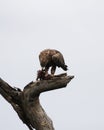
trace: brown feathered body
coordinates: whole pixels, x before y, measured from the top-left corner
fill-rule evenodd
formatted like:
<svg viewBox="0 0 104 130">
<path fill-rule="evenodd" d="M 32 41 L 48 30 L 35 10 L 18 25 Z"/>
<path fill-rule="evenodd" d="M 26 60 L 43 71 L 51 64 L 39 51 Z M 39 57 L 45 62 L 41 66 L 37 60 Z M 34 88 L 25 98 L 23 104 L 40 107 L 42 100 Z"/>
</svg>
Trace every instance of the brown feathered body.
<svg viewBox="0 0 104 130">
<path fill-rule="evenodd" d="M 52 49 L 47 49 L 43 50 L 42 52 L 40 52 L 39 56 L 40 64 L 43 70 L 43 67 L 45 71 L 47 74 L 50 67 L 51 67 L 51 74 L 54 75 L 56 68 L 56 67 L 60 67 L 64 70 L 67 71 L 67 65 L 65 65 L 65 62 L 63 56 L 58 50 Z"/>
</svg>

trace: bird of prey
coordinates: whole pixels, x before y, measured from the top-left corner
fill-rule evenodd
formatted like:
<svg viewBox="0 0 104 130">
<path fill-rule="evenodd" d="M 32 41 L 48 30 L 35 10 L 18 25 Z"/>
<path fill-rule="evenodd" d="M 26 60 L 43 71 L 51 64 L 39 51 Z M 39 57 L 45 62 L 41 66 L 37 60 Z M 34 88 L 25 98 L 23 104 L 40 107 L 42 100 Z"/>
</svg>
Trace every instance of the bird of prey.
<svg viewBox="0 0 104 130">
<path fill-rule="evenodd" d="M 43 71 L 44 69 L 47 76 L 48 72 L 48 71 L 51 66 L 51 75 L 54 75 L 56 68 L 56 67 L 60 67 L 64 70 L 67 71 L 68 69 L 67 70 L 67 65 L 66 65 L 62 54 L 60 54 L 62 53 L 57 50 L 53 49 L 47 49 L 43 50 L 41 53 L 40 51 L 39 58 L 40 64 L 42 68 Z"/>
</svg>

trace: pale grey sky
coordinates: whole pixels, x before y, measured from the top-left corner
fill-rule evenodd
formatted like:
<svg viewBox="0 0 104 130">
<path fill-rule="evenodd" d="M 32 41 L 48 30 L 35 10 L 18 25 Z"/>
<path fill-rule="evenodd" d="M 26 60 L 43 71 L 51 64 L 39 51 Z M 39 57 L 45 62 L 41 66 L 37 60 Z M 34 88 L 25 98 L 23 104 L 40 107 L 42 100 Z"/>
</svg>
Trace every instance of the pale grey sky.
<svg viewBox="0 0 104 130">
<path fill-rule="evenodd" d="M 75 75 L 75 78 L 68 84 L 67 88 L 49 92 L 42 94 L 40 98 L 42 105 L 46 112 L 52 119 L 56 130 L 104 130 L 104 82 L 103 78 L 104 68 L 104 4 L 103 0 L 75 0 L 71 1 L 67 0 L 26 0 L 0 0 L 0 77 L 7 81 L 10 85 L 18 87 L 23 89 L 25 85 L 36 78 L 36 74 L 38 69 L 40 69 L 40 63 L 39 65 L 38 55 L 40 51 L 46 48 L 52 48 L 57 49 L 63 53 L 66 63 L 69 67 L 68 74 Z M 18 130 L 20 129 L 25 130 L 29 130 L 19 119 L 17 115 L 9 104 L 0 96 L 0 130 Z M 63 73 L 64 71 L 58 68 L 56 73 Z"/>
</svg>

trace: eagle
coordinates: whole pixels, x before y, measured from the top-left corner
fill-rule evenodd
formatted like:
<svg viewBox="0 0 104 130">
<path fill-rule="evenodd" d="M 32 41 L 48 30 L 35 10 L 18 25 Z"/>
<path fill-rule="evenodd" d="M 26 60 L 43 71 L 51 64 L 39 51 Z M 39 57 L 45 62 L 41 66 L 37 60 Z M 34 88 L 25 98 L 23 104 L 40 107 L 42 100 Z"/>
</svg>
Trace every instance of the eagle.
<svg viewBox="0 0 104 130">
<path fill-rule="evenodd" d="M 60 67 L 64 70 L 67 71 L 68 69 L 66 64 L 65 63 L 63 55 L 61 54 L 62 53 L 57 50 L 53 49 L 46 49 L 42 51 L 41 51 L 39 55 L 39 58 L 40 64 L 42 68 L 42 70 L 44 70 L 46 74 L 47 75 L 48 75 L 48 71 L 51 66 L 51 75 L 54 75 L 56 68 L 56 67 Z"/>
</svg>

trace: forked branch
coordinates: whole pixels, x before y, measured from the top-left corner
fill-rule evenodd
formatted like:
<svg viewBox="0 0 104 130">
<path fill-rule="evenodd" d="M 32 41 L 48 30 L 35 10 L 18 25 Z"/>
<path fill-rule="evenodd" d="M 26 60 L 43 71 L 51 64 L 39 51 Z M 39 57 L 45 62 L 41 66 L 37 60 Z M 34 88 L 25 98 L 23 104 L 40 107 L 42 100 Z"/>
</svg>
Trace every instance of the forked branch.
<svg viewBox="0 0 104 130">
<path fill-rule="evenodd" d="M 22 92 L 18 87 L 17 89 L 12 87 L 7 83 L 0 78 L 0 93 L 12 106 L 17 113 L 19 117 L 23 122 L 24 123 L 28 126 L 29 130 L 33 130 L 34 127 L 37 130 L 54 130 L 53 124 L 52 121 L 47 115 L 41 105 L 39 99 L 39 95 L 43 92 L 52 90 L 61 88 L 66 87 L 69 82 L 75 77 L 73 76 L 68 76 L 65 74 L 60 74 L 62 75 L 57 75 L 48 80 L 38 80 L 40 81 L 31 82 L 27 85 L 24 88 Z"/>
</svg>

